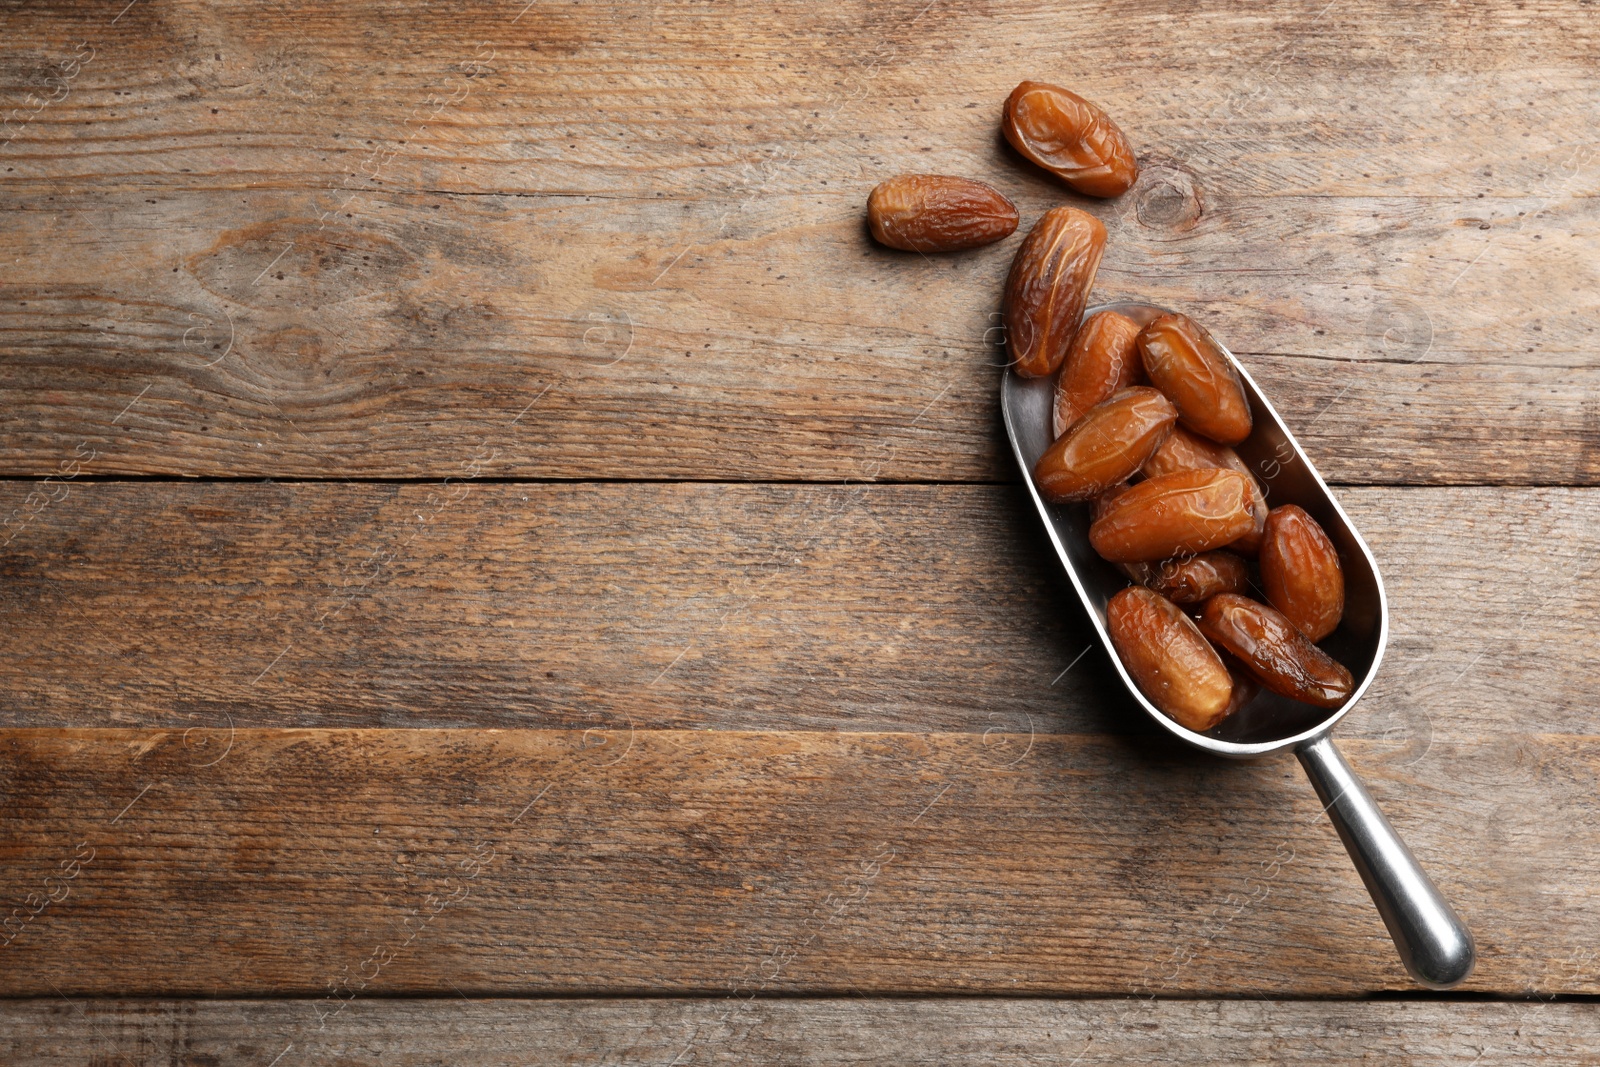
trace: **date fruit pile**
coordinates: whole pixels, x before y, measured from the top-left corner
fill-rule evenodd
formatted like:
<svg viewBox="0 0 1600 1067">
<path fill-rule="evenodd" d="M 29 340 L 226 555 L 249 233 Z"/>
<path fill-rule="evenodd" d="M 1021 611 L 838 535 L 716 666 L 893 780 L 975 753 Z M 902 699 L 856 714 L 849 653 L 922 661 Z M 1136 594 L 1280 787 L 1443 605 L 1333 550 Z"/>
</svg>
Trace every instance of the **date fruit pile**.
<svg viewBox="0 0 1600 1067">
<path fill-rule="evenodd" d="M 1210 731 L 1254 699 L 1262 689 L 1321 708 L 1339 708 L 1353 693 L 1352 673 L 1317 645 L 1339 626 L 1344 608 L 1344 575 L 1335 545 L 1312 516 L 1294 504 L 1269 508 L 1264 487 L 1236 450 L 1254 430 L 1251 408 L 1233 365 L 1205 329 L 1183 314 L 1163 314 L 1144 324 L 1112 310 L 1082 317 L 1108 236 L 1098 218 L 1073 206 L 1059 206 L 1041 216 L 1018 247 L 1006 282 L 1003 316 L 1012 369 L 1024 377 L 1054 376 L 1053 442 L 1036 464 L 1033 480 L 1047 500 L 1089 508 L 1089 540 L 1096 552 L 1131 580 L 1107 605 L 1107 626 L 1118 655 L 1143 694 L 1162 712 L 1191 731 Z M 1114 198 L 1137 180 L 1136 159 L 1125 135 L 1102 109 L 1062 87 L 1025 80 L 1010 95 L 1003 110 L 1003 135 L 1020 154 L 1083 195 Z M 982 182 L 951 176 L 912 174 L 885 180 L 868 197 L 868 223 L 875 239 L 893 248 L 924 253 L 967 249 L 1002 240 L 1017 229 L 1020 213 L 1006 196 Z"/>
</svg>

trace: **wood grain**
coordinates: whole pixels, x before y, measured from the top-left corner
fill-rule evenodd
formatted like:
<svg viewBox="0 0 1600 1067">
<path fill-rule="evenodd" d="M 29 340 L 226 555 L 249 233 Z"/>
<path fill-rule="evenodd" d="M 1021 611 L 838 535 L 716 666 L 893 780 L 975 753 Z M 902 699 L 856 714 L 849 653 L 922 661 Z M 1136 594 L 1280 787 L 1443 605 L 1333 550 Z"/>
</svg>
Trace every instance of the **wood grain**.
<svg viewBox="0 0 1600 1067">
<path fill-rule="evenodd" d="M 1090 205 L 1112 233 L 1096 296 L 1149 298 L 1199 315 L 1240 354 L 1332 480 L 1384 564 L 1396 627 L 1384 673 L 1341 734 L 1380 801 L 1477 933 L 1482 959 L 1469 989 L 1501 997 L 1599 995 L 1593 707 L 1597 495 L 1580 489 L 1395 487 L 1600 485 L 1595 22 L 1582 6 L 1295 1 L 1266 9 L 1091 3 L 569 4 L 50 2 L 0 10 L 0 477 L 0 514 L 0 992 L 6 1062 L 182 1063 L 377 1062 L 1210 1062 L 1223 1061 L 1590 1062 L 1597 1042 L 1595 1004 L 1168 1000 L 1193 996 L 1352 997 L 1409 987 L 1371 905 L 1292 759 L 1228 765 L 1176 750 L 1119 698 L 1015 487 L 995 413 L 998 285 L 1016 240 L 958 257 L 906 257 L 871 245 L 860 218 L 867 189 L 899 171 L 966 173 L 1005 188 L 1029 219 L 1071 197 L 1017 160 L 996 135 L 997 104 L 1021 77 L 1059 79 L 1104 104 L 1134 136 L 1145 174 L 1126 198 Z M 105 481 L 125 476 L 290 479 L 289 483 Z M 300 1000 L 112 1002 L 125 995 Z"/>
<path fill-rule="evenodd" d="M 1521 1065 L 1533 1059 L 1553 1067 L 1589 1065 L 1600 1036 L 1600 1009 L 1588 1003 L 1170 1001 L 999 999 L 762 999 L 741 1002 L 738 1019 L 720 1023 L 728 1004 L 702 1000 L 481 1000 L 453 996 L 449 1000 L 363 1003 L 320 1032 L 310 1003 L 300 1001 L 16 1001 L 0 1004 L 0 1047 L 14 1067 L 77 1067 L 85 1062 L 144 1067 L 191 1063 L 264 1065 L 286 1049 L 285 1064 L 389 1067 L 653 1064 L 665 1064 L 692 1045 L 682 1063 L 752 1063 L 838 1067 L 861 1064 L 1039 1067 L 1069 1063 L 1100 1065 L 1326 1064 L 1341 1063 Z"/>
<path fill-rule="evenodd" d="M 1292 758 L 1243 764 L 1207 759 L 1155 740 L 1073 736 L 656 731 L 173 731 L 9 731 L 0 737 L 8 820 L 0 832 L 0 900 L 9 902 L 0 995 L 309 996 L 329 1015 L 375 996 L 584 993 L 918 993 L 1346 996 L 1408 985 L 1374 909 Z M 1433 746 L 1424 765 L 1395 765 L 1370 741 L 1346 746 L 1395 824 L 1476 932 L 1481 962 L 1467 988 L 1509 995 L 1600 992 L 1593 952 L 1600 847 L 1591 813 L 1600 739 L 1566 734 Z"/>
<path fill-rule="evenodd" d="M 1 722 L 12 725 L 221 727 L 282 725 L 854 729 L 1103 733 L 1151 728 L 1118 688 L 1021 490 L 998 486 L 804 486 L 685 484 L 398 484 L 0 483 L 0 655 Z M 1376 551 L 1391 600 L 1392 641 L 1375 686 L 1341 730 L 1391 745 L 1396 759 L 1421 759 L 1432 742 L 1590 730 L 1590 679 L 1600 667 L 1600 618 L 1586 592 L 1600 568 L 1591 531 L 1600 523 L 1600 495 L 1590 490 L 1350 489 L 1338 494 Z"/>
<path fill-rule="evenodd" d="M 1021 78 L 1046 76 L 1077 86 L 1123 121 L 1138 151 L 1182 157 L 1252 193 L 1519 195 L 1567 162 L 1597 117 L 1592 61 L 1598 32 L 1582 7 L 1540 0 L 1512 9 L 1486 1 L 1452 4 L 1296 1 L 1258 10 L 1214 2 L 1185 7 L 1181 28 L 1162 4 L 995 0 L 978 8 L 923 0 L 847 0 L 822 11 L 804 3 L 729 2 L 712 11 L 684 0 L 640 8 L 624 1 L 441 8 L 423 3 L 282 2 L 223 8 L 196 0 L 145 0 L 126 11 L 56 0 L 10 11 L 3 87 L 18 108 L 59 94 L 59 65 L 83 40 L 93 52 L 63 98 L 11 121 L 6 175 L 74 184 L 328 190 L 384 185 L 471 192 L 538 191 L 743 198 L 753 185 L 786 191 L 852 179 L 881 160 L 913 159 L 965 172 L 994 153 L 998 105 Z"/>
<path fill-rule="evenodd" d="M 945 170 L 990 180 L 1015 196 L 1029 220 L 1067 195 L 1014 158 L 995 133 L 997 105 L 1018 78 L 1053 70 L 1111 108 L 1136 135 L 1146 174 L 1125 198 L 1088 204 L 1112 230 L 1098 295 L 1149 297 L 1199 314 L 1246 359 L 1331 478 L 1356 482 L 1595 484 L 1598 477 L 1596 151 L 1575 133 L 1594 125 L 1593 27 L 1561 8 L 1294 6 L 1272 16 L 1209 9 L 1194 15 L 1226 48 L 1178 49 L 1159 10 L 1136 4 L 1078 13 L 1011 1 L 969 13 L 948 5 L 726 8 L 716 16 L 751 33 L 714 33 L 696 8 L 530 7 L 525 13 L 297 4 L 239 10 L 157 1 L 136 5 L 115 28 L 77 6 L 31 8 L 0 56 L 19 102 L 53 57 L 92 37 L 103 47 L 0 153 L 0 253 L 29 268 L 0 287 L 0 472 L 40 476 L 85 458 L 92 473 L 336 478 L 452 476 L 476 458 L 501 477 L 968 481 L 1013 477 L 996 428 L 994 315 L 1012 241 L 970 254 L 928 259 L 874 247 L 861 221 L 870 185 L 899 170 Z"/>
</svg>

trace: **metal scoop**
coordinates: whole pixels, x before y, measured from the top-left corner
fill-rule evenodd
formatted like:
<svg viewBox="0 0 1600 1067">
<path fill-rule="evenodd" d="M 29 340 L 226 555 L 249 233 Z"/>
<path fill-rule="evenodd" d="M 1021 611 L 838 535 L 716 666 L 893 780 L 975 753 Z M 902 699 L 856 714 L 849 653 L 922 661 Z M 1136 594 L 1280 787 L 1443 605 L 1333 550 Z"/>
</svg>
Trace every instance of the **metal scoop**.
<svg viewBox="0 0 1600 1067">
<path fill-rule="evenodd" d="M 1348 702 L 1331 712 L 1262 691 L 1249 705 L 1204 734 L 1190 731 L 1162 713 L 1142 695 L 1116 653 L 1106 631 L 1106 606 L 1111 597 L 1129 584 L 1125 576 L 1095 553 L 1088 540 L 1088 505 L 1056 505 L 1043 499 L 1033 479 L 1034 466 L 1052 441 L 1053 378 L 1025 378 L 1006 370 L 1001 391 L 1004 419 L 1025 482 L 1068 575 L 1130 696 L 1165 730 L 1190 745 L 1226 757 L 1246 759 L 1291 748 L 1301 762 L 1387 926 L 1406 970 L 1422 985 L 1438 990 L 1454 986 L 1469 976 L 1476 958 L 1471 934 L 1422 869 L 1331 740 L 1331 729 L 1350 711 L 1376 675 L 1389 632 L 1385 590 L 1371 552 L 1250 375 L 1226 349 L 1222 349 L 1241 377 L 1254 419 L 1253 433 L 1237 450 L 1263 483 L 1270 505 L 1297 504 L 1315 518 L 1337 547 L 1344 567 L 1346 598 L 1343 622 L 1321 646 L 1350 670 L 1358 682 Z M 1143 324 L 1167 310 L 1143 303 L 1118 302 L 1089 309 L 1117 311 Z"/>
</svg>

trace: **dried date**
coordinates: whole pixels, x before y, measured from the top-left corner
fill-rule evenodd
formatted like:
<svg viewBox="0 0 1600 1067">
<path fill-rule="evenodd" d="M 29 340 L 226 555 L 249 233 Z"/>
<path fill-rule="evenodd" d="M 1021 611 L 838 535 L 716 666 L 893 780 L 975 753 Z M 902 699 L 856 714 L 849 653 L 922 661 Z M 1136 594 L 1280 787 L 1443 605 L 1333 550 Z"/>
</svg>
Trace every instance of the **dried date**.
<svg viewBox="0 0 1600 1067">
<path fill-rule="evenodd" d="M 1133 487 L 1128 483 L 1124 482 L 1107 489 L 1093 498 L 1090 503 L 1091 522 L 1096 521 L 1104 514 L 1114 500 L 1123 492 Z"/>
<path fill-rule="evenodd" d="M 1207 600 L 1199 617 L 1199 629 L 1212 643 L 1239 659 L 1264 687 L 1278 694 L 1323 708 L 1337 708 L 1348 700 L 1355 686 L 1350 671 L 1316 646 L 1289 619 L 1275 609 L 1241 595 L 1224 593 Z"/>
<path fill-rule="evenodd" d="M 1261 687 L 1254 677 L 1237 659 L 1225 653 L 1221 653 L 1222 660 L 1229 673 L 1232 684 L 1232 692 L 1229 703 L 1222 716 L 1225 720 L 1246 706 L 1259 694 Z"/>
<path fill-rule="evenodd" d="M 1092 522 L 1089 533 L 1091 544 L 1102 557 L 1112 562 L 1149 562 L 1222 548 L 1253 528 L 1249 481 L 1239 472 L 1213 469 L 1180 472 L 1144 481 L 1122 492 L 1105 504 L 1101 516 Z"/>
<path fill-rule="evenodd" d="M 1237 373 L 1209 335 L 1191 319 L 1181 314 L 1164 314 L 1146 325 L 1138 338 L 1141 355 L 1148 380 L 1170 398 L 1179 411 L 1182 424 L 1202 436 L 1225 446 L 1243 442 L 1252 429 L 1252 415 Z"/>
<path fill-rule="evenodd" d="M 1147 478 L 1188 470 L 1211 469 L 1235 470 L 1249 478 L 1252 491 L 1252 514 L 1255 520 L 1254 528 L 1229 547 L 1252 556 L 1259 550 L 1269 509 L 1260 483 L 1245 462 L 1232 448 L 1212 442 L 1180 426 L 1175 427 L 1142 468 Z"/>
<path fill-rule="evenodd" d="M 1228 713 L 1233 686 L 1231 676 L 1219 656 L 1192 621 L 1174 604 L 1152 591 L 1134 585 L 1117 593 L 1107 604 L 1107 627 L 1118 655 L 1141 692 L 1165 714 L 1187 728 L 1200 733 L 1213 727 Z"/>
<path fill-rule="evenodd" d="M 1260 555 L 1262 586 L 1268 601 L 1312 641 L 1320 641 L 1335 630 L 1342 618 L 1344 603 L 1344 578 L 1338 553 L 1322 527 L 1304 510 L 1294 505 L 1284 505 L 1272 510 L 1267 520 Z"/>
<path fill-rule="evenodd" d="M 1138 384 L 1143 378 L 1142 364 L 1136 342 L 1140 327 L 1133 319 L 1110 310 L 1098 312 L 1084 321 L 1076 334 L 1060 371 L 1056 386 L 1053 425 L 1054 436 L 1059 437 L 1093 407 L 1125 388 Z"/>
<path fill-rule="evenodd" d="M 1178 415 L 1174 406 L 1156 389 L 1132 386 L 1091 409 L 1072 430 L 1049 446 L 1036 465 L 1034 475 L 1041 492 L 1054 502 L 1089 500 L 1123 481 L 1140 468 L 1170 430 Z"/>
<path fill-rule="evenodd" d="M 1137 179 L 1138 169 L 1133 150 L 1122 131 L 1101 108 L 1064 88 L 1043 82 L 1023 81 L 1009 95 L 1004 108 L 1002 126 L 1005 137 L 1023 157 L 1053 173 L 1078 193 L 1099 197 L 1115 197 L 1128 190 Z"/>
<path fill-rule="evenodd" d="M 1041 217 L 1024 240 L 1013 261 L 1005 288 L 1004 317 L 1007 345 L 1017 372 L 1026 377 L 1045 376 L 1060 367 L 1074 339 L 1106 242 L 1106 229 L 1095 217 L 1072 207 L 1057 207 Z"/>
<path fill-rule="evenodd" d="M 960 177 L 906 173 L 876 185 L 868 199 L 868 222 L 874 238 L 888 247 L 914 252 L 944 252 L 972 248 L 999 241 L 1014 232 L 1020 219 L 1014 203 L 986 183 Z"/>
</svg>

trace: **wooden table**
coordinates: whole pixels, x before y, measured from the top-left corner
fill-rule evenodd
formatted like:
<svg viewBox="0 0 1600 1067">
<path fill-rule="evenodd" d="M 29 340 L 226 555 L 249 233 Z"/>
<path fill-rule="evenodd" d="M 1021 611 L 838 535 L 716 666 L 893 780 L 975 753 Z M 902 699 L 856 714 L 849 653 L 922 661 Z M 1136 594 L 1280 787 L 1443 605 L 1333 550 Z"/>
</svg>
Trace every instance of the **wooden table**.
<svg viewBox="0 0 1600 1067">
<path fill-rule="evenodd" d="M 53 1 L 0 5 L 0 411 L 0 639 L 4 1061 L 9 1064 L 973 1063 L 1596 1063 L 1600 1040 L 1600 735 L 1594 730 L 1600 459 L 1599 21 L 1587 4 L 1296 2 L 1267 7 L 893 0 L 809 4 Z M 1349 758 L 1477 935 L 1482 960 L 1464 995 L 1421 995 L 1405 978 L 1367 896 L 1293 760 L 1213 761 L 1167 743 L 1117 689 L 1026 508 L 996 420 L 999 287 L 1017 241 L 944 258 L 891 253 L 866 238 L 862 204 L 873 183 L 903 170 L 966 174 L 998 185 L 1032 218 L 1063 201 L 1095 211 L 1111 231 L 1096 298 L 1140 297 L 1192 311 L 1231 345 L 1267 389 L 1373 545 L 1391 590 L 1394 634 L 1380 679 L 1340 732 Z M 998 138 L 998 105 L 1023 77 L 1062 81 L 1110 108 L 1138 146 L 1144 174 L 1121 200 L 1085 203 L 1021 163 Z"/>
</svg>

